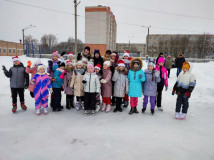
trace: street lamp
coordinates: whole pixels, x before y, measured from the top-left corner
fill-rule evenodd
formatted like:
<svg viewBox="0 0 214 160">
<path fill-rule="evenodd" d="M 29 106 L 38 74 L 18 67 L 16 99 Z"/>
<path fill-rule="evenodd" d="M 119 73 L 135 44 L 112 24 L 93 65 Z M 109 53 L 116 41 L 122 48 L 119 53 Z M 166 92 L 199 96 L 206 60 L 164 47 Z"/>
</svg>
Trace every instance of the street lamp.
<svg viewBox="0 0 214 160">
<path fill-rule="evenodd" d="M 25 55 L 24 48 L 24 43 L 25 45 L 24 38 L 24 31 L 30 28 L 32 28 L 37 27 L 32 25 L 32 24 L 28 26 L 23 29 L 22 28 L 23 40 L 23 52 Z"/>
<path fill-rule="evenodd" d="M 149 37 L 149 28 L 152 26 L 141 26 L 148 29 L 147 40 L 146 39 L 147 47 L 146 45 L 147 51 L 147 56 L 148 54 L 148 49 Z M 153 55 L 152 56 L 153 58 Z"/>
</svg>

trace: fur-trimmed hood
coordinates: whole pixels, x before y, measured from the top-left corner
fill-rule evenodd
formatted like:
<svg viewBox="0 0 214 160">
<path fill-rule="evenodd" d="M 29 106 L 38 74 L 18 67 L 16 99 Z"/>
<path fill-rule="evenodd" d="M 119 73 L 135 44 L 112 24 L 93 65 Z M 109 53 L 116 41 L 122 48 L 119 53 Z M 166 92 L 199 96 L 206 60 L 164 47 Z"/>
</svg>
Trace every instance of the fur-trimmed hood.
<svg viewBox="0 0 214 160">
<path fill-rule="evenodd" d="M 119 73 L 122 73 L 126 75 L 128 74 L 128 72 L 127 68 L 125 68 L 121 71 L 118 66 L 117 68 L 116 66 L 115 70 Z"/>
<path fill-rule="evenodd" d="M 66 65 L 65 70 L 67 72 L 72 72 L 74 69 L 74 67 L 70 68 L 69 69 Z"/>
<path fill-rule="evenodd" d="M 141 59 L 139 58 L 133 58 L 130 62 L 130 69 L 133 70 L 134 68 L 134 64 L 133 66 L 134 62 L 134 61 L 138 61 L 140 65 L 138 69 L 139 70 L 143 67 L 143 63 Z"/>
</svg>

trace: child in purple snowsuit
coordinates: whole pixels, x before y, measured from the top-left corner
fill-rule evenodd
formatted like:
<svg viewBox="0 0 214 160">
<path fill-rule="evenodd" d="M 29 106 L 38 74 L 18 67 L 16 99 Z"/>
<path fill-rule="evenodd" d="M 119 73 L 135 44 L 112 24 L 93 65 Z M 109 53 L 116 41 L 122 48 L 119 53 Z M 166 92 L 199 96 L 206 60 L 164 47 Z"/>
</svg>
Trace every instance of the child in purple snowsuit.
<svg viewBox="0 0 214 160">
<path fill-rule="evenodd" d="M 49 91 L 49 89 L 51 94 L 52 92 L 52 88 L 51 83 L 49 77 L 45 72 L 45 66 L 41 64 L 38 64 L 37 69 L 38 72 L 36 73 L 32 79 L 31 84 L 34 85 L 34 90 L 35 106 L 37 115 L 41 114 L 40 113 L 41 105 L 44 109 L 44 113 L 47 114 L 48 110 L 47 112 L 48 103 Z"/>
<path fill-rule="evenodd" d="M 145 69 L 144 74 L 145 72 L 146 80 L 144 83 L 144 84 L 143 95 L 144 93 L 143 106 L 142 113 L 144 113 L 146 109 L 148 102 L 149 97 L 150 99 L 151 109 L 151 113 L 154 114 L 155 104 L 157 89 L 157 83 L 160 82 L 160 75 L 159 77 L 160 72 L 156 70 L 155 71 L 154 64 L 153 62 L 149 62 L 148 65 L 148 69 Z"/>
</svg>

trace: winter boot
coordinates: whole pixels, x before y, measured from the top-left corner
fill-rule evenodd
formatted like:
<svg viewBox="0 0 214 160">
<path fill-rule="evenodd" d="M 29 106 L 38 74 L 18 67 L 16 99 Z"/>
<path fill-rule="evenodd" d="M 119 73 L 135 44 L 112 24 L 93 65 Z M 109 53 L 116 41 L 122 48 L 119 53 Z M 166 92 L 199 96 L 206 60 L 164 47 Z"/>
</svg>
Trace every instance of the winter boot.
<svg viewBox="0 0 214 160">
<path fill-rule="evenodd" d="M 119 111 L 117 105 L 116 108 L 112 111 L 115 112 Z"/>
<path fill-rule="evenodd" d="M 103 103 L 102 111 L 105 111 L 106 109 L 106 103 Z"/>
<path fill-rule="evenodd" d="M 163 108 L 161 107 L 156 107 L 161 111 L 163 111 Z"/>
<path fill-rule="evenodd" d="M 142 112 L 143 114 L 146 110 L 146 108 L 142 108 Z"/>
<path fill-rule="evenodd" d="M 151 113 L 153 116 L 154 112 L 154 109 L 151 109 Z"/>
<path fill-rule="evenodd" d="M 44 108 L 44 114 L 47 115 L 48 113 L 48 109 L 46 108 Z"/>
<path fill-rule="evenodd" d="M 81 109 L 84 110 L 84 101 L 81 101 Z"/>
<path fill-rule="evenodd" d="M 96 105 L 96 112 L 99 112 L 100 108 L 100 105 Z"/>
<path fill-rule="evenodd" d="M 177 111 L 175 114 L 175 119 L 179 119 L 180 115 L 179 111 L 178 113 Z"/>
<path fill-rule="evenodd" d="M 124 109 L 127 109 L 128 105 L 128 101 L 124 101 L 124 107 L 123 105 Z"/>
<path fill-rule="evenodd" d="M 121 112 L 122 112 L 122 108 L 120 107 L 118 107 L 118 111 Z"/>
<path fill-rule="evenodd" d="M 185 119 L 187 114 L 186 113 L 182 113 L 180 118 L 181 120 Z"/>
<path fill-rule="evenodd" d="M 14 114 L 16 112 L 17 108 L 17 104 L 15 103 L 11 106 L 13 106 L 12 111 Z"/>
<path fill-rule="evenodd" d="M 134 113 L 138 113 L 137 114 L 139 113 L 136 106 L 135 108 L 134 106 Z"/>
<path fill-rule="evenodd" d="M 73 96 L 70 100 L 70 108 L 74 108 L 74 99 Z"/>
<path fill-rule="evenodd" d="M 21 108 L 24 110 L 28 109 L 27 108 L 25 104 L 23 103 L 25 102 L 21 102 Z"/>
<path fill-rule="evenodd" d="M 81 108 L 80 102 L 77 101 L 75 106 L 76 108 L 76 110 L 80 110 Z"/>
<path fill-rule="evenodd" d="M 67 99 L 66 102 L 66 109 L 71 109 L 70 104 L 70 99 Z"/>
<path fill-rule="evenodd" d="M 110 104 L 108 105 L 107 106 L 106 112 L 110 112 L 111 110 L 111 105 Z"/>
<path fill-rule="evenodd" d="M 131 107 L 131 109 L 129 113 L 129 114 L 133 114 L 134 112 L 134 107 Z"/>
<path fill-rule="evenodd" d="M 39 115 L 40 115 L 40 109 L 36 109 L 36 114 Z"/>
</svg>

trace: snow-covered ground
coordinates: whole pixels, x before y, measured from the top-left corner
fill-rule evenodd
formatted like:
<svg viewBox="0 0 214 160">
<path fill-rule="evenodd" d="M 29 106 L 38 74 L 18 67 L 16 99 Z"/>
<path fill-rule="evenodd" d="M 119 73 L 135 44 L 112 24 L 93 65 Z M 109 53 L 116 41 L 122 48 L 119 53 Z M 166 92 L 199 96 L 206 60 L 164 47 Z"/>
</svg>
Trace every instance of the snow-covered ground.
<svg viewBox="0 0 214 160">
<path fill-rule="evenodd" d="M 149 160 L 187 160 L 191 159 L 198 160 L 214 160 L 214 87 L 213 83 L 214 75 L 214 63 L 194 63 L 193 73 L 197 76 L 197 84 L 190 100 L 190 105 L 187 120 L 177 120 L 173 119 L 176 100 L 176 96 L 171 95 L 172 88 L 176 80 L 176 69 L 171 70 L 171 77 L 169 80 L 169 91 L 163 91 L 163 101 L 164 113 L 156 110 L 155 115 L 151 115 L 148 108 L 145 114 L 140 113 L 132 115 L 128 115 L 129 109 L 121 113 L 99 113 L 94 116 L 84 116 L 82 111 L 70 110 L 65 109 L 61 112 L 54 113 L 49 109 L 49 114 L 45 115 L 35 116 L 34 101 L 26 89 L 25 94 L 26 104 L 29 110 L 25 111 L 21 110 L 19 105 L 17 113 L 13 114 L 11 111 L 11 99 L 9 83 L 9 79 L 5 77 L 2 70 L 0 70 L 0 84 L 1 88 L 0 97 L 0 160 L 72 160 L 70 159 L 79 160 L 89 159 L 98 160 L 140 160 L 144 159 Z M 5 65 L 8 70 L 12 65 L 11 57 L 0 57 L 0 65 Z M 22 62 L 26 65 L 29 58 L 33 63 L 36 59 L 21 56 Z M 140 102 L 138 106 L 139 111 L 142 107 L 142 98 L 140 98 Z M 61 103 L 65 106 L 65 94 Z M 47 64 L 47 59 L 42 59 L 43 63 Z M 144 62 L 144 69 L 146 65 Z"/>
</svg>

